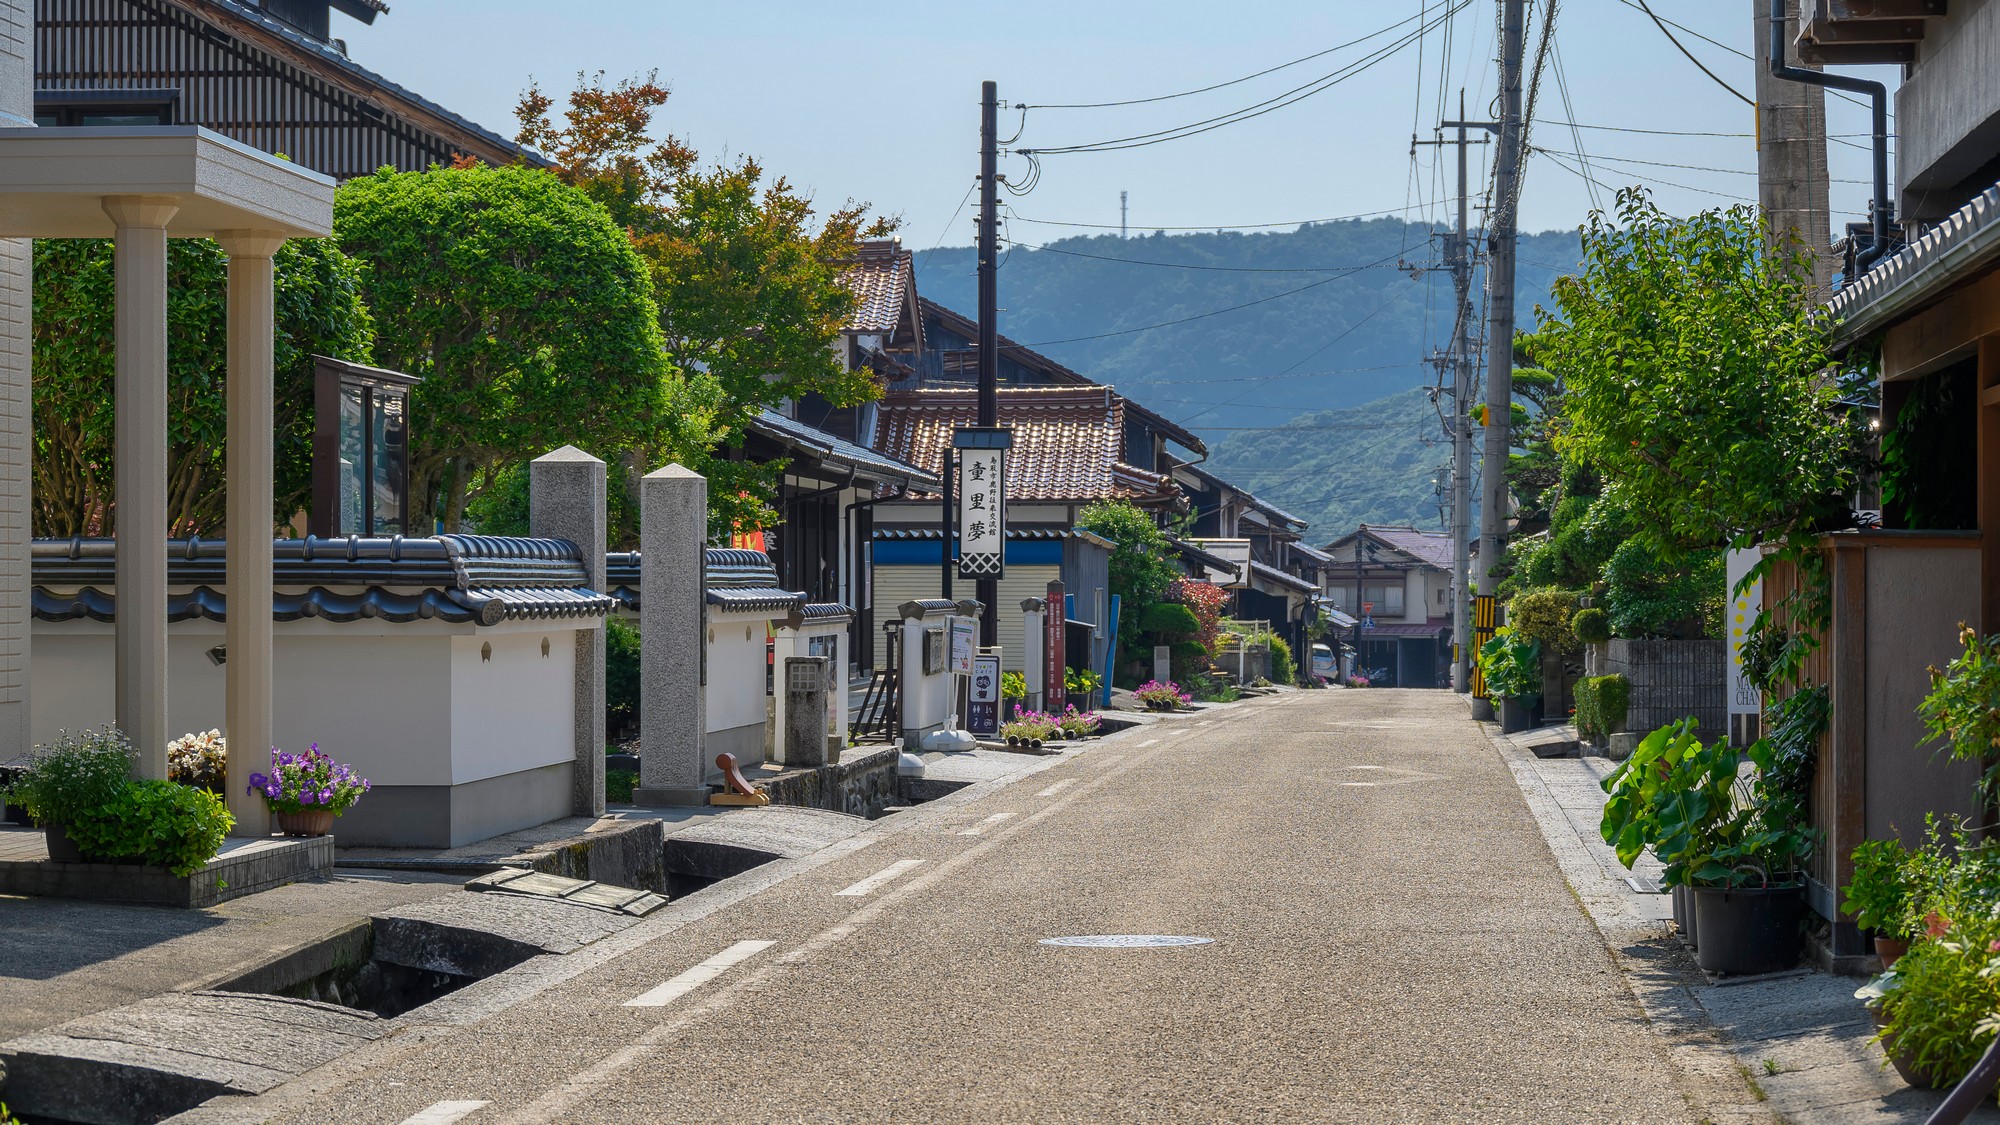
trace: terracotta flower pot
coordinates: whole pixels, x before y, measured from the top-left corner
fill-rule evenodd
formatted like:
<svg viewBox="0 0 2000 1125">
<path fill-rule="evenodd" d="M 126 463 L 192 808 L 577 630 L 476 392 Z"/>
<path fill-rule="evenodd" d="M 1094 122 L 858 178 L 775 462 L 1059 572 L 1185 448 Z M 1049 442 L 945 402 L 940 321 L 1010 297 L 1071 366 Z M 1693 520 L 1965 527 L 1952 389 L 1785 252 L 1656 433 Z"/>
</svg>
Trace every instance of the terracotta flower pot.
<svg viewBox="0 0 2000 1125">
<path fill-rule="evenodd" d="M 1885 971 L 1893 967 L 1897 960 L 1909 951 L 1909 940 L 1877 936 L 1873 940 L 1875 950 Z"/>
<path fill-rule="evenodd" d="M 281 833 L 289 837 L 305 837 L 327 835 L 333 830 L 334 813 L 326 810 L 281 812 L 274 815 Z"/>
</svg>

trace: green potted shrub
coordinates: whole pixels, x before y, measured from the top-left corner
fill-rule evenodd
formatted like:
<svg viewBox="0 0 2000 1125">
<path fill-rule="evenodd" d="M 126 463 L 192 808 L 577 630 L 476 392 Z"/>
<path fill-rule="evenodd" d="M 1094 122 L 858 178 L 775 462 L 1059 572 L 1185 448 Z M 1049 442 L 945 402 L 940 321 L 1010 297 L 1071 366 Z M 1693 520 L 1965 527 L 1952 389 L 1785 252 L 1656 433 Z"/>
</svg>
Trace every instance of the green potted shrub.
<svg viewBox="0 0 2000 1125">
<path fill-rule="evenodd" d="M 1665 864 L 1663 883 L 1685 894 L 1676 905 L 1695 941 L 1698 963 L 1711 972 L 1742 974 L 1774 971 L 1795 964 L 1803 901 L 1803 865 L 1813 846 L 1810 831 L 1802 826 L 1796 801 L 1765 786 L 1761 780 L 1772 756 L 1768 742 L 1738 752 L 1721 739 L 1705 746 L 1695 735 L 1696 721 L 1691 718 L 1652 732 L 1602 784 L 1609 794 L 1599 831 L 1628 868 L 1648 848 Z M 1739 769 L 1746 755 L 1757 770 L 1749 784 L 1739 783 Z"/>
<path fill-rule="evenodd" d="M 54 743 L 36 748 L 9 791 L 9 802 L 26 809 L 44 831 L 50 858 L 56 862 L 84 862 L 86 858 L 70 830 L 116 802 L 132 777 L 133 753 L 128 739 L 113 726 L 100 731 L 62 732 Z"/>
<path fill-rule="evenodd" d="M 1481 648 L 1478 656 L 1488 695 L 1500 705 L 1501 733 L 1516 733 L 1533 727 L 1533 708 L 1541 693 L 1541 647 L 1539 642 L 1522 636 L 1511 628 L 1502 626 Z"/>
<path fill-rule="evenodd" d="M 1067 668 L 1065 674 L 1066 706 L 1081 711 L 1092 710 L 1094 700 L 1102 686 L 1102 677 L 1089 669 Z M 1054 701 L 1049 701 L 1047 706 L 1054 708 Z"/>
<path fill-rule="evenodd" d="M 1872 933 L 1873 944 L 1884 969 L 1892 968 L 1907 950 L 1915 929 L 1911 911 L 1912 901 L 1911 884 L 1915 855 L 1897 840 L 1866 840 L 1852 851 L 1853 877 L 1847 886 L 1841 908 L 1861 928 Z"/>
<path fill-rule="evenodd" d="M 1883 1047 L 1889 1063 L 1914 1087 L 1945 1087 L 1958 1083 L 1988 1048 L 2000 1023 L 2000 918 L 1989 908 L 1968 910 L 1953 918 L 1935 917 L 1925 939 L 1914 943 L 1897 964 L 1855 995 L 1868 1003 L 1878 1025 L 1876 1039 Z"/>
<path fill-rule="evenodd" d="M 1027 686 L 1024 674 L 1020 672 L 1008 671 L 1001 675 L 1001 715 L 1011 715 L 1026 703 Z"/>
</svg>

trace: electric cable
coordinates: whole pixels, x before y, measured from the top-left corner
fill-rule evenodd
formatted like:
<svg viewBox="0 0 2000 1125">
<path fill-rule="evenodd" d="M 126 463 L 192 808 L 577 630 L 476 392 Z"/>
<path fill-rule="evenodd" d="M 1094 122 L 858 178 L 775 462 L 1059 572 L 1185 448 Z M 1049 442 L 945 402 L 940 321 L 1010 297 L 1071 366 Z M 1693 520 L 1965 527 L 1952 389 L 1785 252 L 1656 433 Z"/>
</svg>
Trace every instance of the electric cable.
<svg viewBox="0 0 2000 1125">
<path fill-rule="evenodd" d="M 1754 109 L 1756 105 L 1755 100 L 1741 93 L 1714 72 L 1687 48 L 1660 17 L 1653 12 L 1646 0 L 1637 0 L 1637 7 L 1649 17 L 1660 31 L 1684 56 L 1713 81 L 1734 96 Z"/>
</svg>

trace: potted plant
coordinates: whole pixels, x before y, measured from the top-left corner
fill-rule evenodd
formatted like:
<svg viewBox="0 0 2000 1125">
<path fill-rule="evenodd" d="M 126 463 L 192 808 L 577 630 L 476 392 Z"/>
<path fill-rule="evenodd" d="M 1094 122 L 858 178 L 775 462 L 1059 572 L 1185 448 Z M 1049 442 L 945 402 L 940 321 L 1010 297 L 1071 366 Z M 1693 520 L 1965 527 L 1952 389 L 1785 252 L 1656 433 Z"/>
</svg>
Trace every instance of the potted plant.
<svg viewBox="0 0 2000 1125">
<path fill-rule="evenodd" d="M 1027 694 L 1027 686 L 1024 673 L 1009 671 L 1003 673 L 1001 679 L 1001 715 L 1007 715 L 1016 712 L 1025 702 Z"/>
<path fill-rule="evenodd" d="M 115 803 L 131 778 L 133 755 L 129 741 L 113 726 L 100 731 L 62 732 L 54 743 L 36 749 L 9 790 L 8 801 L 25 809 L 44 830 L 52 862 L 84 862 L 85 857 L 68 830 Z"/>
<path fill-rule="evenodd" d="M 1134 691 L 1134 696 L 1150 710 L 1159 711 L 1171 711 L 1192 703 L 1192 696 L 1173 682 L 1162 683 L 1156 680 L 1149 680 Z"/>
<path fill-rule="evenodd" d="M 1061 724 L 1053 717 L 1045 713 L 1021 711 L 1017 709 L 1016 717 L 1002 725 L 1001 733 L 1008 745 L 1038 748 L 1062 731 Z"/>
<path fill-rule="evenodd" d="M 1516 733 L 1533 727 L 1533 708 L 1539 700 L 1541 685 L 1541 649 L 1539 641 L 1521 636 L 1509 627 L 1502 627 L 1480 648 L 1479 659 L 1488 695 L 1499 703 L 1502 733 Z"/>
<path fill-rule="evenodd" d="M 1876 1039 L 1883 1047 L 1889 1063 L 1914 1087 L 1943 1087 L 1958 1083 L 1979 1059 L 2000 1026 L 2000 919 L 1988 906 L 1964 911 L 1954 917 L 1934 916 L 1923 940 L 1914 943 L 1897 964 L 1855 995 L 1867 1002 L 1878 1024 Z M 1974 860 L 1988 868 L 1983 877 L 1991 883 L 1992 869 L 1982 860 Z"/>
<path fill-rule="evenodd" d="M 1067 668 L 1065 672 L 1066 705 L 1070 708 L 1086 711 L 1090 709 L 1092 700 L 1102 685 L 1102 677 L 1088 669 Z M 1053 708 L 1052 700 L 1048 705 Z"/>
<path fill-rule="evenodd" d="M 1080 739 L 1095 733 L 1101 725 L 1101 720 L 1096 713 L 1089 711 L 1080 712 L 1073 708 L 1068 708 L 1062 715 L 1054 717 L 1064 738 L 1070 740 Z"/>
<path fill-rule="evenodd" d="M 1854 874 L 1845 891 L 1841 909 L 1852 918 L 1855 924 L 1872 934 L 1874 948 L 1886 971 L 1907 951 L 1914 928 L 1911 913 L 1911 880 L 1915 855 L 1897 840 L 1866 840 L 1851 852 Z"/>
<path fill-rule="evenodd" d="M 1686 888 L 1682 906 L 1691 918 L 1698 963 L 1711 972 L 1742 974 L 1774 971 L 1795 964 L 1803 900 L 1803 863 L 1810 854 L 1813 836 L 1802 824 L 1797 799 L 1763 784 L 1773 751 L 1764 740 L 1741 752 L 1721 740 L 1705 745 L 1695 736 L 1696 722 L 1692 717 L 1650 734 L 1602 785 L 1610 795 L 1599 830 L 1628 868 L 1648 848 L 1664 863 L 1663 883 L 1671 888 Z M 1746 756 L 1757 769 L 1748 782 L 1739 782 L 1739 769 Z"/>
<path fill-rule="evenodd" d="M 263 796 L 282 833 L 288 836 L 313 836 L 330 834 L 334 819 L 353 805 L 370 787 L 369 781 L 354 774 L 352 769 L 319 752 L 316 742 L 307 751 L 295 754 L 273 749 L 271 773 L 252 773 L 248 793 Z"/>
</svg>

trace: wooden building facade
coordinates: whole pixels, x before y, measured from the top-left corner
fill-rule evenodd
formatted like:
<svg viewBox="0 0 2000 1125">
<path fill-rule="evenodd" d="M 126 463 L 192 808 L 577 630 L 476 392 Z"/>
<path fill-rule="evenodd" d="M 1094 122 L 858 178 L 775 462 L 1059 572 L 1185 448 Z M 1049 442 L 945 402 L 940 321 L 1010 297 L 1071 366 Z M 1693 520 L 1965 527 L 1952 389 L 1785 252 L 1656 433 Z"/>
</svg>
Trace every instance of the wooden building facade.
<svg viewBox="0 0 2000 1125">
<path fill-rule="evenodd" d="M 388 8 L 379 0 L 132 0 L 35 0 L 35 122 L 42 126 L 197 125 L 343 181 L 387 166 L 410 172 L 469 156 L 490 164 L 547 163 L 542 157 L 351 61 L 331 31 L 330 13 L 336 10 L 367 23 Z"/>
</svg>

